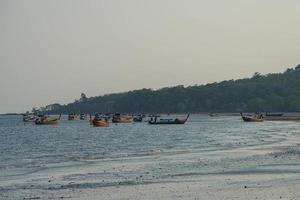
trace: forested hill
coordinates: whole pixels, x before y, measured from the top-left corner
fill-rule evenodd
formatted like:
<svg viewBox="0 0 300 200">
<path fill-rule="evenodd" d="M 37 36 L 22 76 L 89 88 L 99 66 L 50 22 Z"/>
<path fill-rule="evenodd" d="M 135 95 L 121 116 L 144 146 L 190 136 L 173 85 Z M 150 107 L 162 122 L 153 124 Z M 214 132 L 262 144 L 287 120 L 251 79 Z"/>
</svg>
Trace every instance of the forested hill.
<svg viewBox="0 0 300 200">
<path fill-rule="evenodd" d="M 140 113 L 140 112 L 153 113 L 178 113 L 189 112 L 193 113 L 202 112 L 238 112 L 242 111 L 246 112 L 267 111 L 284 111 L 289 112 L 300 111 L 300 64 L 294 69 L 288 69 L 283 73 L 262 75 L 256 72 L 253 77 L 244 79 L 223 81 L 218 83 L 214 83 L 198 86 L 188 86 L 190 87 L 179 86 L 164 88 L 158 90 L 146 89 L 136 90 L 123 93 L 119 93 L 87 98 L 83 93 L 80 99 L 67 105 L 53 104 L 39 109 L 39 111 L 50 114 L 69 113 L 73 112 L 78 113 L 82 112 L 86 113 L 103 112 Z"/>
</svg>

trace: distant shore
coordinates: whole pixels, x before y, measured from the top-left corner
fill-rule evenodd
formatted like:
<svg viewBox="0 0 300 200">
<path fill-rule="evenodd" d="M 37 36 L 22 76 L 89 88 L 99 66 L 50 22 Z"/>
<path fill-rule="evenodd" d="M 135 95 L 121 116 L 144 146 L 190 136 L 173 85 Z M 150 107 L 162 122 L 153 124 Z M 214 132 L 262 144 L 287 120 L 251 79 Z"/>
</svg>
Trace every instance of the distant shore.
<svg viewBox="0 0 300 200">
<path fill-rule="evenodd" d="M 8 116 L 13 115 L 11 116 L 18 115 L 23 115 L 23 113 L 0 113 L 0 116 Z"/>
<path fill-rule="evenodd" d="M 219 116 L 240 116 L 240 112 L 194 112 L 196 113 L 191 112 L 192 115 L 210 115 L 211 113 L 216 114 Z M 300 112 L 282 112 L 278 111 L 273 113 L 282 113 L 286 116 L 300 116 Z M 23 115 L 27 113 L 0 113 L 0 116 L 8 116 L 19 115 Z M 155 114 L 168 115 L 184 115 L 189 112 L 182 112 L 178 113 L 157 113 Z M 60 115 L 60 114 L 64 115 L 68 115 L 70 113 L 45 113 L 43 114 L 56 115 Z M 250 114 L 256 112 L 244 112 Z M 125 113 L 128 114 L 136 114 L 134 113 Z M 80 114 L 80 112 L 76 113 L 74 114 Z M 99 111 L 97 111 L 92 112 L 95 113 Z M 267 112 L 261 112 L 263 114 Z M 274 112 L 270 112 L 268 113 L 272 113 Z M 90 113 L 86 113 L 84 114 L 88 114 Z M 146 114 L 148 114 L 147 112 Z"/>
</svg>

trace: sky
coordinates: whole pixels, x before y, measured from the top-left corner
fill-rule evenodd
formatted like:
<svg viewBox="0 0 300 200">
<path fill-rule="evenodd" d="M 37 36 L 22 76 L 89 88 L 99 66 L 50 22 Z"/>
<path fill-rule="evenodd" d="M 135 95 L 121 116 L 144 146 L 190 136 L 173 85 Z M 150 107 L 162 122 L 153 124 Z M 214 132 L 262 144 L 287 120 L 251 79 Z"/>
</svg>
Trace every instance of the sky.
<svg viewBox="0 0 300 200">
<path fill-rule="evenodd" d="M 202 84 L 230 79 L 250 77 L 257 71 L 263 74 L 281 72 L 300 63 L 300 0 L 179 0 L 25 0 L 0 0 L 0 113 L 15 112 L 24 112 L 32 108 L 54 103 L 67 104 L 79 98 L 81 91 L 88 96 L 96 96 L 104 94 L 144 88 L 151 88 L 155 89 L 169 86 Z"/>
</svg>

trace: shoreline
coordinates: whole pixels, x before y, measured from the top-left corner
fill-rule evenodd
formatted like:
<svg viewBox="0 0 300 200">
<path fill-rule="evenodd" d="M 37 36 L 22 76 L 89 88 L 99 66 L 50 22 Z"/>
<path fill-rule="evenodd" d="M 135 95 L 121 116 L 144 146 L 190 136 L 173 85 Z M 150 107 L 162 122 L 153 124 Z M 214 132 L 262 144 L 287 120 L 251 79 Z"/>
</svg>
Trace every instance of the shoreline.
<svg viewBox="0 0 300 200">
<path fill-rule="evenodd" d="M 97 161 L 90 166 L 86 166 L 80 173 L 89 172 L 91 178 L 82 181 L 80 177 L 73 179 L 77 172 L 73 171 L 70 175 L 70 180 L 65 175 L 63 180 L 58 181 L 64 173 L 69 167 L 59 169 L 56 177 L 38 180 L 24 180 L 23 188 L 17 186 L 10 191 L 0 187 L 3 193 L 0 199 L 84 199 L 105 199 L 109 200 L 116 199 L 130 199 L 134 200 L 143 199 L 182 199 L 186 200 L 193 199 L 206 199 L 210 200 L 217 199 L 300 199 L 300 185 L 298 184 L 300 179 L 300 151 L 299 138 L 297 134 L 293 134 L 285 140 L 275 143 L 233 149 L 208 152 L 197 152 L 175 155 L 170 155 L 160 158 L 147 158 L 143 161 L 139 158 L 126 160 L 120 159 L 107 164 L 102 161 Z M 170 162 L 178 162 L 178 160 L 184 164 L 190 162 L 194 162 L 200 157 L 199 167 L 205 168 L 205 164 L 223 163 L 220 169 L 216 168 L 210 173 L 207 171 L 197 173 L 193 167 L 194 173 L 188 172 L 181 174 L 174 173 L 169 175 L 164 171 L 159 179 L 147 179 L 147 173 L 141 171 L 142 176 L 135 180 L 127 180 L 125 179 L 114 182 L 103 182 L 97 179 L 98 174 L 95 172 L 111 169 L 111 174 L 119 173 L 123 170 L 134 171 L 138 171 L 156 162 L 162 162 L 161 168 L 166 171 L 168 165 L 164 168 L 163 159 L 167 159 Z M 49 177 L 53 171 L 47 172 Z M 242 166 L 248 166 L 247 170 Z M 234 166 L 239 164 L 241 167 Z M 200 162 L 204 162 L 203 166 Z"/>
</svg>

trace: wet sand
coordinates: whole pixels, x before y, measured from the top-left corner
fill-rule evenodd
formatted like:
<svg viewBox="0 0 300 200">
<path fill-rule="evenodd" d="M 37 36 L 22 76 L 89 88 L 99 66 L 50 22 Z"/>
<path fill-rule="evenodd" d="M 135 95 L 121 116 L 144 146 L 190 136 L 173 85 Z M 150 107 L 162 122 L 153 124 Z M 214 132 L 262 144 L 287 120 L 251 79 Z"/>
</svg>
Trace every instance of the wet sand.
<svg viewBox="0 0 300 200">
<path fill-rule="evenodd" d="M 88 169 L 86 165 L 81 168 L 76 165 L 77 172 L 68 166 L 60 167 L 56 170 L 52 169 L 39 174 L 40 179 L 30 179 L 24 180 L 23 189 L 16 185 L 9 191 L 7 187 L 5 192 L 0 195 L 0 199 L 105 199 L 109 200 L 116 199 L 126 199 L 130 200 L 149 199 L 184 199 L 188 200 L 207 199 L 267 199 L 271 200 L 276 199 L 300 199 L 300 149 L 298 136 L 294 136 L 287 140 L 280 143 L 221 151 L 217 151 L 204 153 L 195 152 L 153 157 L 122 159 L 110 160 L 108 165 L 106 162 L 93 162 Z M 184 173 L 165 173 L 170 167 L 164 167 L 164 161 L 178 164 L 178 161 L 187 166 L 194 165 L 190 170 L 186 169 Z M 107 182 L 107 178 L 101 180 L 105 174 L 115 174 L 118 178 Z M 215 162 L 216 166 L 210 171 L 195 170 L 197 167 L 210 169 Z M 155 164 L 160 163 L 158 169 L 152 169 L 147 167 Z M 124 176 L 133 172 L 135 179 Z M 157 170 L 165 171 L 159 177 Z M 86 174 L 82 177 L 84 173 L 91 174 L 88 178 Z M 174 167 L 173 171 L 177 171 Z M 139 174 L 135 173 L 139 170 Z"/>
<path fill-rule="evenodd" d="M 100 190 L 86 190 L 79 194 L 74 196 L 74 199 L 136 199 L 134 200 L 143 199 L 147 199 L 151 200 L 156 199 L 166 199 L 170 200 L 175 199 L 199 200 L 204 199 L 268 199 L 272 200 L 277 199 L 300 199 L 300 194 L 299 177 L 295 177 L 294 175 L 271 175 L 266 174 L 262 175 L 240 175 L 216 176 L 186 177 L 178 180 L 174 180 L 175 182 L 162 183 L 120 187 L 107 188 L 103 188 Z"/>
</svg>

